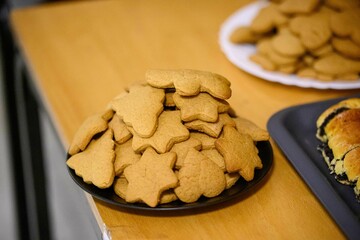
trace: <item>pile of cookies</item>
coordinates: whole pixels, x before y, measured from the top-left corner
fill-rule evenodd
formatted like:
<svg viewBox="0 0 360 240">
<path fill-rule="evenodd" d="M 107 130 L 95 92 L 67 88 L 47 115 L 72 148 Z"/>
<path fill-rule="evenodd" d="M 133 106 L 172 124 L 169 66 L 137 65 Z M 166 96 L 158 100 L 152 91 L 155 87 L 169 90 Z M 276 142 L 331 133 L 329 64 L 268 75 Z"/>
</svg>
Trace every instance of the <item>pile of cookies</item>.
<svg viewBox="0 0 360 240">
<path fill-rule="evenodd" d="M 358 80 L 360 71 L 360 0 L 279 0 L 271 1 L 257 13 L 250 25 L 237 27 L 230 36 L 230 41 L 235 44 L 256 44 L 256 53 L 249 58 L 264 69 L 270 71 L 277 71 L 288 74 L 295 74 L 300 77 L 317 79 L 325 81 L 340 80 Z"/>
<path fill-rule="evenodd" d="M 76 133 L 68 151 L 70 156 L 66 163 L 86 182 L 103 189 L 113 187 L 116 194 L 129 203 L 142 202 L 151 207 L 177 200 L 187 203 L 196 202 L 202 195 L 209 198 L 217 196 L 234 185 L 240 177 L 250 182 L 254 177 L 255 169 L 262 169 L 262 162 L 258 155 L 256 142 L 269 140 L 269 134 L 247 119 L 234 116 L 227 100 L 231 95 L 230 82 L 220 75 L 208 72 L 193 70 L 149 70 L 146 74 L 146 82 L 131 86 L 113 99 L 105 110 L 86 119 Z"/>
</svg>

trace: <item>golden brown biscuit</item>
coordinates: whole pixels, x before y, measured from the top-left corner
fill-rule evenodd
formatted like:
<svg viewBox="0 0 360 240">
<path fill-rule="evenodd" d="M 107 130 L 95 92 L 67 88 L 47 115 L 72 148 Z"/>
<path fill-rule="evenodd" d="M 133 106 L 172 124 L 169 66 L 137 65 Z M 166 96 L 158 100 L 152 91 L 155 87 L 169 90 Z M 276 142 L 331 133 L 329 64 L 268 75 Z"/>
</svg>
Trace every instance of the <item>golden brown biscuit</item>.
<svg viewBox="0 0 360 240">
<path fill-rule="evenodd" d="M 313 50 L 319 48 L 328 42 L 332 35 L 332 32 L 330 28 L 330 13 L 323 11 L 318 12 L 308 15 L 300 15 L 292 18 L 289 24 L 290 30 L 296 34 L 298 34 L 300 38 L 303 45 L 309 50 Z"/>
<path fill-rule="evenodd" d="M 208 197 L 214 197 L 218 195 L 225 189 L 226 185 L 225 176 L 223 172 L 217 165 L 202 154 L 194 149 L 190 149 L 184 161 L 184 165 L 179 171 L 178 177 L 179 179 L 179 185 L 174 189 L 175 193 L 180 200 L 187 203 L 195 202 L 199 199 L 201 195 Z"/>
<path fill-rule="evenodd" d="M 103 117 L 103 113 L 101 113 L 87 118 L 82 124 L 75 134 L 68 151 L 70 155 L 73 155 L 85 149 L 92 139 L 95 134 L 105 131 L 108 127 L 108 122 Z M 108 114 L 108 111 L 104 112 Z"/>
<path fill-rule="evenodd" d="M 269 5 L 262 8 L 252 21 L 250 25 L 250 29 L 254 32 L 260 34 L 262 34 L 267 33 L 271 31 L 276 27 L 286 24 L 288 20 L 287 16 L 279 11 L 278 5 L 274 4 L 269 4 Z"/>
<path fill-rule="evenodd" d="M 133 128 L 129 127 L 130 133 L 131 131 L 133 135 L 132 146 L 135 152 L 139 153 L 143 151 L 148 147 L 152 147 L 159 153 L 163 153 L 168 152 L 175 143 L 181 142 L 187 140 L 189 137 L 189 132 L 187 128 L 182 124 L 180 116 L 180 111 L 163 111 L 159 117 L 159 125 L 155 132 L 152 136 L 148 138 L 144 138 L 140 136 L 135 132 Z"/>
<path fill-rule="evenodd" d="M 244 134 L 249 134 L 253 140 L 254 141 L 268 141 L 270 137 L 269 132 L 257 126 L 256 124 L 249 120 L 245 118 L 241 117 L 240 117 L 233 118 L 233 119 L 235 123 L 237 131 Z"/>
<path fill-rule="evenodd" d="M 132 147 L 132 139 L 129 139 L 129 140 L 122 144 L 116 144 L 115 147 L 115 156 L 116 154 L 114 165 L 115 172 L 116 176 L 120 176 L 123 172 L 124 169 L 128 166 L 133 164 L 139 160 L 141 156 L 140 154 L 134 152 L 133 148 Z"/>
<path fill-rule="evenodd" d="M 313 12 L 319 4 L 321 2 L 317 0 L 286 0 L 281 3 L 280 2 L 279 8 L 281 12 L 288 14 L 307 14 Z"/>
<path fill-rule="evenodd" d="M 131 132 L 127 129 L 126 124 L 120 119 L 118 115 L 114 115 L 110 122 L 109 123 L 109 128 L 111 128 L 113 130 L 115 141 L 120 144 L 125 142 L 131 138 L 132 136 Z"/>
<path fill-rule="evenodd" d="M 165 93 L 163 89 L 159 89 L 148 86 L 139 85 L 135 85 L 129 88 L 129 94 L 124 94 L 115 98 L 112 102 L 112 108 L 116 113 L 127 125 L 132 127 L 136 133 L 142 137 L 148 137 L 152 136 L 155 131 L 157 127 L 157 121 L 158 117 L 163 110 L 163 102 L 165 97 Z"/>
<path fill-rule="evenodd" d="M 360 57 L 360 46 L 356 44 L 351 40 L 346 38 L 341 38 L 333 37 L 331 43 L 334 49 L 345 56 L 351 58 L 359 59 Z"/>
<path fill-rule="evenodd" d="M 170 150 L 170 152 L 172 152 L 176 153 L 177 157 L 176 163 L 175 166 L 178 169 L 180 169 L 183 165 L 184 160 L 190 148 L 193 148 L 197 150 L 201 150 L 202 145 L 200 141 L 200 140 L 197 139 L 190 136 L 191 137 L 187 140 L 179 143 L 174 144 L 174 145 Z"/>
<path fill-rule="evenodd" d="M 173 97 L 176 106 L 180 109 L 181 113 L 181 119 L 186 122 L 195 120 L 199 119 L 208 122 L 216 122 L 218 119 L 218 114 L 225 112 L 230 108 L 229 104 L 224 100 L 214 98 L 210 95 L 206 93 L 199 93 L 198 95 L 190 97 L 185 97 L 180 95 L 176 92 Z"/>
<path fill-rule="evenodd" d="M 231 173 L 232 172 L 239 172 L 242 177 L 247 181 L 253 180 L 255 168 L 262 168 L 262 164 L 261 160 L 258 155 L 258 151 L 250 135 L 240 133 L 233 127 L 228 126 L 224 126 L 223 133 L 223 137 L 221 137 L 215 141 L 215 145 L 217 150 L 221 153 L 225 160 L 226 170 Z"/>
<path fill-rule="evenodd" d="M 224 125 L 225 126 L 226 125 L 235 126 L 235 123 L 231 117 L 226 113 L 221 113 L 223 114 L 219 114 L 218 120 L 216 122 L 212 123 L 207 122 L 200 120 L 195 120 L 190 122 L 186 122 L 184 125 L 189 129 L 194 130 L 205 133 L 210 136 L 213 137 L 217 138 L 220 134 Z"/>
<path fill-rule="evenodd" d="M 325 5 L 330 7 L 336 10 L 340 10 L 340 11 L 344 10 L 349 9 L 360 7 L 360 1 L 358 0 L 325 0 L 324 3 Z"/>
<path fill-rule="evenodd" d="M 217 165 L 219 166 L 219 168 L 225 172 L 226 171 L 224 158 L 222 156 L 218 151 L 217 149 L 213 148 L 214 149 L 210 149 L 202 150 L 201 153 L 207 157 Z"/>
<path fill-rule="evenodd" d="M 252 54 L 249 59 L 256 63 L 260 65 L 263 69 L 270 71 L 275 71 L 277 68 L 277 66 L 267 57 L 263 54 L 256 52 L 258 53 Z"/>
<path fill-rule="evenodd" d="M 266 57 L 277 66 L 280 65 L 292 64 L 297 62 L 298 60 L 298 58 L 297 57 L 287 56 L 277 53 L 273 48 L 271 42 L 271 38 L 269 39 L 262 39 L 262 40 L 258 42 L 257 47 L 258 52 Z"/>
<path fill-rule="evenodd" d="M 125 200 L 128 202 L 137 202 L 142 201 L 151 207 L 156 207 L 159 202 L 161 193 L 169 189 L 177 186 L 178 180 L 172 169 L 176 160 L 176 154 L 174 153 L 157 154 L 155 150 L 149 147 L 144 153 L 139 161 L 132 165 L 131 165 L 124 170 L 124 174 L 129 184 L 126 191 L 126 196 Z"/>
<path fill-rule="evenodd" d="M 282 31 L 282 33 L 280 33 L 271 38 L 271 45 L 274 50 L 278 53 L 287 56 L 294 57 L 298 57 L 303 55 L 304 54 L 306 50 L 303 45 L 299 37 L 295 36 L 295 35 L 288 31 Z"/>
<path fill-rule="evenodd" d="M 198 132 L 191 132 L 190 135 L 193 138 L 195 138 L 199 140 L 202 144 L 202 150 L 209 149 L 215 148 L 215 144 L 216 138 L 211 137 L 208 135 L 204 133 Z"/>
<path fill-rule="evenodd" d="M 353 59 L 347 58 L 339 54 L 334 53 L 332 54 L 326 55 L 316 60 L 313 66 L 316 71 L 320 73 L 326 74 L 334 76 L 347 74 L 349 73 L 360 72 L 360 60 L 358 61 L 357 61 Z"/>
<path fill-rule="evenodd" d="M 240 43 L 254 43 L 258 41 L 259 39 L 263 37 L 262 34 L 258 34 L 252 31 L 249 26 L 241 26 L 237 28 L 231 33 L 229 40 L 233 43 L 239 44 Z"/>
<path fill-rule="evenodd" d="M 224 99 L 228 99 L 231 95 L 231 91 L 230 87 L 231 83 L 224 77 L 220 75 L 214 73 L 202 71 L 194 70 L 184 69 L 182 70 L 148 70 L 146 73 L 146 81 L 152 86 L 159 88 L 175 88 L 178 94 L 184 96 L 193 96 L 199 94 L 199 92 L 206 92 L 217 98 Z"/>
<path fill-rule="evenodd" d="M 332 30 L 337 36 L 342 37 L 350 37 L 354 42 L 360 46 L 360 9 L 359 7 L 357 8 L 353 8 L 347 9 L 338 13 L 331 15 L 330 22 L 330 26 Z"/>
<path fill-rule="evenodd" d="M 74 169 L 77 175 L 83 178 L 83 181 L 91 185 L 91 183 L 100 188 L 107 188 L 111 186 L 113 182 L 115 174 L 114 167 L 114 161 L 115 157 L 113 135 L 112 130 L 108 130 L 99 138 L 91 141 L 88 147 L 82 152 L 76 154 L 72 156 L 67 160 L 67 164 L 70 168 Z"/>
</svg>

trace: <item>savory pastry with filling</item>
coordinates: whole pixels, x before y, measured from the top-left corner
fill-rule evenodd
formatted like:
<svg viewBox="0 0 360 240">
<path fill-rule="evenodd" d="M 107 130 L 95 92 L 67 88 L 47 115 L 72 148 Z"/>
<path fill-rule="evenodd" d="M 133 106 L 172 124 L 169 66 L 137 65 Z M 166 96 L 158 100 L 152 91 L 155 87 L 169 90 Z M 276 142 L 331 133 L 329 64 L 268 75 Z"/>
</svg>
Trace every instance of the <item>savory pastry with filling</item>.
<svg viewBox="0 0 360 240">
<path fill-rule="evenodd" d="M 342 101 L 326 109 L 317 119 L 317 131 L 316 136 L 322 143 L 318 148 L 322 153 L 323 157 L 329 168 L 331 174 L 335 173 L 335 177 L 340 183 L 348 185 L 354 186 L 354 191 L 357 199 L 360 201 L 360 186 L 359 182 L 360 174 L 360 98 L 350 98 Z"/>
</svg>

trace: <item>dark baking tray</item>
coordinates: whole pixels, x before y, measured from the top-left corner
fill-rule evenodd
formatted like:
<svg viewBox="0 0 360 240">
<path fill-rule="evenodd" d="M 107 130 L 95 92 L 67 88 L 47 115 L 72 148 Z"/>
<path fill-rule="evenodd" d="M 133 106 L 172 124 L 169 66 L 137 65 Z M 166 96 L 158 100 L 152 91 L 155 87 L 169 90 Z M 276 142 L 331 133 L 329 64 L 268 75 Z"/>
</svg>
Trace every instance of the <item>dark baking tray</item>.
<svg viewBox="0 0 360 240">
<path fill-rule="evenodd" d="M 307 104 L 290 107 L 275 113 L 269 120 L 267 124 L 268 131 L 279 147 L 283 152 L 296 170 L 317 197 L 349 239 L 360 239 L 360 203 L 355 199 L 355 195 L 352 187 L 343 185 L 336 181 L 333 175 L 330 174 L 327 166 L 317 148 L 320 142 L 316 137 L 316 121 L 319 115 L 326 109 L 332 105 L 344 99 L 352 97 L 360 97 L 360 94 L 351 96 Z"/>
</svg>

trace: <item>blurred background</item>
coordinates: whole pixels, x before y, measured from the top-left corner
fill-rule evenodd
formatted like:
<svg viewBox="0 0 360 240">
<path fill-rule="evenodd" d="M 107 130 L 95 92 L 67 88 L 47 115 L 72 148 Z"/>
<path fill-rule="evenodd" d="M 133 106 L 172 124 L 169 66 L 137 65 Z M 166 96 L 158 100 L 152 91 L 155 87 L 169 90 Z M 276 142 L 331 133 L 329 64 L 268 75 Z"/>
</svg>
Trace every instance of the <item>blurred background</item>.
<svg viewBox="0 0 360 240">
<path fill-rule="evenodd" d="M 45 182 L 48 201 L 48 208 L 50 235 L 51 239 L 101 239 L 101 234 L 100 229 L 91 211 L 84 192 L 74 184 L 68 174 L 65 162 L 66 153 L 48 119 L 45 113 L 40 114 L 45 166 L 46 177 Z M 27 214 L 18 209 L 17 205 L 14 181 L 20 173 L 16 171 L 10 149 L 11 140 L 10 139 L 11 133 L 9 127 L 9 120 L 7 117 L 6 81 L 10 81 L 9 74 L 15 69 L 9 69 L 8 61 L 13 61 L 9 56 L 9 52 L 12 52 L 8 44 L 9 38 L 5 33 L 8 29 L 9 13 L 11 9 L 34 6 L 46 2 L 41 0 L 15 0 L 5 1 L 1 0 L 1 25 L 2 33 L 0 37 L 0 80 L 0 202 L 0 239 L 4 240 L 31 239 L 28 229 L 24 229 L 22 223 Z"/>
</svg>

